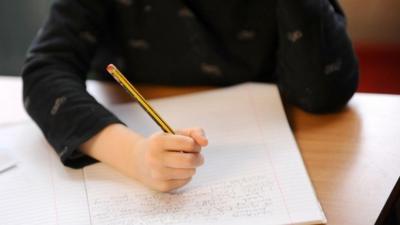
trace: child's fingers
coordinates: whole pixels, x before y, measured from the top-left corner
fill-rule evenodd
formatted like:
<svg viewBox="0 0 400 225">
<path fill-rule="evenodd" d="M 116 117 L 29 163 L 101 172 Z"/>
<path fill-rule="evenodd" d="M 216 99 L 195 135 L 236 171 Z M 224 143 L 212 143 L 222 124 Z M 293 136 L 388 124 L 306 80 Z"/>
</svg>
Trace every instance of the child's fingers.
<svg viewBox="0 0 400 225">
<path fill-rule="evenodd" d="M 199 153 L 190 153 L 172 152 L 168 151 L 161 154 L 161 161 L 164 166 L 172 168 L 178 168 L 176 169 L 182 168 L 186 168 L 187 169 L 192 168 L 196 168 L 200 166 L 204 163 L 204 159 L 202 155 Z"/>
<path fill-rule="evenodd" d="M 153 146 L 152 149 L 161 150 L 171 150 L 175 151 L 194 152 L 199 152 L 201 148 L 196 142 L 193 138 L 187 136 L 179 135 L 174 135 L 162 133 L 156 133 L 150 137 L 150 142 Z"/>
<path fill-rule="evenodd" d="M 151 171 L 151 175 L 153 179 L 165 181 L 170 180 L 175 180 L 188 179 L 195 175 L 196 171 L 196 169 L 179 169 L 164 167 L 160 167 L 156 169 L 154 169 Z"/>
<path fill-rule="evenodd" d="M 195 140 L 192 138 L 187 136 L 179 135 L 165 135 L 163 142 L 163 148 L 169 150 L 177 151 L 192 152 L 197 153 L 195 152 L 200 152 L 201 148 L 201 146 L 197 144 Z"/>
<path fill-rule="evenodd" d="M 176 132 L 177 134 L 186 135 L 184 136 L 192 137 L 196 142 L 197 143 L 202 146 L 206 146 L 208 144 L 208 140 L 203 129 L 201 128 L 190 128 L 188 129 L 177 130 Z"/>
<path fill-rule="evenodd" d="M 191 181 L 190 177 L 189 179 L 173 180 L 165 181 L 161 181 L 156 183 L 153 188 L 159 191 L 164 192 L 168 192 L 179 188 L 185 185 Z"/>
</svg>

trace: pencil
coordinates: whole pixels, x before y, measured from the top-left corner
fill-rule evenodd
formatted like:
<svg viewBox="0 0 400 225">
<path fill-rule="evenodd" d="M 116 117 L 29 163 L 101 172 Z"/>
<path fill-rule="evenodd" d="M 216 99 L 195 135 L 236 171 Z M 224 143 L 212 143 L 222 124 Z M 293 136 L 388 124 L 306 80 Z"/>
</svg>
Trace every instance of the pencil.
<svg viewBox="0 0 400 225">
<path fill-rule="evenodd" d="M 138 101 L 140 105 L 147 113 L 160 127 L 165 133 L 175 134 L 173 130 L 171 128 L 151 106 L 146 100 L 139 92 L 126 78 L 113 64 L 109 64 L 106 69 L 114 78 L 126 91 L 130 95 Z"/>
</svg>

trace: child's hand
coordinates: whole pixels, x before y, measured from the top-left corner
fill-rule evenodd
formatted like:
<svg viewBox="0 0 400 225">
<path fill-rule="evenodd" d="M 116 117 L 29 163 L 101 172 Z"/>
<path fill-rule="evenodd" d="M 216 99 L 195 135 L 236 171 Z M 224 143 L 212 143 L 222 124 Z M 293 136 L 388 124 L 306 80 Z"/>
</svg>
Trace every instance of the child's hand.
<svg viewBox="0 0 400 225">
<path fill-rule="evenodd" d="M 145 138 L 126 127 L 120 124 L 111 124 L 79 147 L 85 153 L 113 167 L 122 173 L 136 179 L 152 189 L 164 192 L 179 188 L 189 182 L 198 167 L 204 163 L 204 159 L 200 152 L 202 147 L 207 145 L 208 141 L 204 134 L 203 130 L 198 128 L 185 129 L 180 131 L 176 131 L 176 135 L 168 134 L 160 132 Z"/>
<path fill-rule="evenodd" d="M 133 149 L 132 162 L 134 166 L 132 175 L 137 179 L 149 187 L 156 190 L 164 192 L 170 191 L 178 188 L 188 183 L 196 172 L 196 168 L 200 166 L 204 163 L 204 159 L 200 152 L 202 147 L 206 146 L 208 142 L 202 129 L 194 128 L 177 131 L 175 135 L 163 133 L 156 133 L 147 138 L 141 139 L 137 141 Z"/>
</svg>

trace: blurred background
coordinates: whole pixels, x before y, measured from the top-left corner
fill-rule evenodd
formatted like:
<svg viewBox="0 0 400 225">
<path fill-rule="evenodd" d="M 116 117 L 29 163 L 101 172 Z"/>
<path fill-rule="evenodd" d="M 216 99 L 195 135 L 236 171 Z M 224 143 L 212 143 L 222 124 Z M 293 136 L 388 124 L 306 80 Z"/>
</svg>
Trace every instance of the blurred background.
<svg viewBox="0 0 400 225">
<path fill-rule="evenodd" d="M 19 75 L 22 67 L 27 50 L 34 36 L 46 17 L 50 7 L 51 0 L 0 0 L 0 75 Z"/>
<path fill-rule="evenodd" d="M 353 42 L 360 62 L 361 76 L 359 91 L 364 92 L 385 93 L 400 94 L 400 0 L 339 0 L 347 15 L 348 23 L 348 30 Z M 26 52 L 31 41 L 46 17 L 52 0 L 0 0 L 0 74 L 18 76 L 21 70 Z"/>
</svg>

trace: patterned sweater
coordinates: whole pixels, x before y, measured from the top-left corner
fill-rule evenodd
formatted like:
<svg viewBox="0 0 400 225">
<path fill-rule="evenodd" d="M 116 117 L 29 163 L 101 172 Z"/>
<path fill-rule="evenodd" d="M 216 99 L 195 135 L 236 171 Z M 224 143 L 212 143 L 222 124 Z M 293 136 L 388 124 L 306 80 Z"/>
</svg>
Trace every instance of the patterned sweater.
<svg viewBox="0 0 400 225">
<path fill-rule="evenodd" d="M 327 112 L 338 109 L 347 103 L 357 88 L 358 78 L 358 64 L 346 31 L 346 23 L 343 12 L 335 0 L 224 0 L 220 1 L 206 0 L 56 0 L 53 4 L 48 19 L 37 35 L 29 51 L 23 71 L 23 91 L 25 109 L 38 125 L 65 165 L 77 168 L 95 161 L 79 152 L 79 146 L 109 124 L 120 123 L 119 119 L 96 101 L 85 89 L 85 81 L 90 70 L 101 76 L 107 63 L 117 64 L 133 83 L 147 83 L 169 85 L 230 85 L 247 81 L 276 82 L 284 100 L 311 112 Z"/>
</svg>

